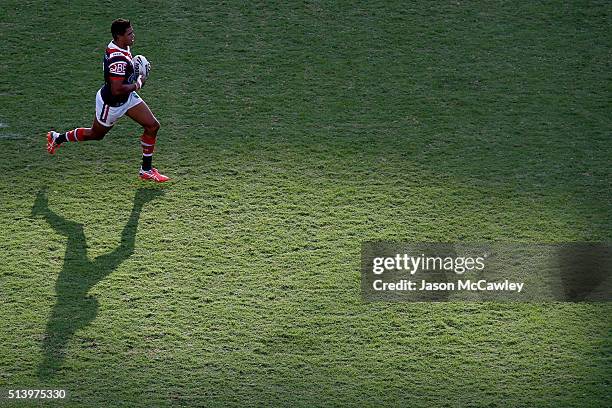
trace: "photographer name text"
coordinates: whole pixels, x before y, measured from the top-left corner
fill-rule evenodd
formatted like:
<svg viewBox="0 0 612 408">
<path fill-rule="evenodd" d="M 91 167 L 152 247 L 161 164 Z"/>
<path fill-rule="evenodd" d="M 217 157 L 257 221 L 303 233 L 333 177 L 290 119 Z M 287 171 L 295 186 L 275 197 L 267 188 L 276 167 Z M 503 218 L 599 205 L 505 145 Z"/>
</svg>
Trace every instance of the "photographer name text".
<svg viewBox="0 0 612 408">
<path fill-rule="evenodd" d="M 427 256 L 423 253 L 419 256 L 411 256 L 407 254 L 397 254 L 391 257 L 377 257 L 372 260 L 371 269 L 374 276 L 379 276 L 388 271 L 398 271 L 406 273 L 412 276 L 418 272 L 424 273 L 431 272 L 450 272 L 457 276 L 463 275 L 467 272 L 482 272 L 485 268 L 486 254 L 475 257 L 453 257 Z M 387 282 L 381 279 L 375 279 L 372 284 L 374 291 L 474 291 L 521 292 L 524 286 L 523 282 L 514 282 L 507 279 L 503 281 L 488 281 L 484 279 L 463 279 L 455 281 L 440 281 L 403 279 L 392 282 Z"/>
<path fill-rule="evenodd" d="M 521 292 L 525 283 L 519 282 L 512 282 L 507 279 L 501 282 L 492 282 L 485 280 L 480 280 L 476 281 L 467 279 L 454 282 L 432 282 L 425 280 L 416 281 L 403 279 L 396 282 L 385 282 L 381 280 L 375 280 L 373 283 L 373 289 L 377 291 L 498 291 Z"/>
</svg>

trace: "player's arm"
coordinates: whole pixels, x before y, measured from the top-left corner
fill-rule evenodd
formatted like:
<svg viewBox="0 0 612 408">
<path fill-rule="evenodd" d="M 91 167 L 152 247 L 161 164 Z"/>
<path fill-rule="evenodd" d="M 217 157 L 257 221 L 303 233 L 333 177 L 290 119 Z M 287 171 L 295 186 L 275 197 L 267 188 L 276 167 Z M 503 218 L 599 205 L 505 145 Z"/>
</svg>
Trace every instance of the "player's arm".
<svg viewBox="0 0 612 408">
<path fill-rule="evenodd" d="M 113 96 L 118 96 L 125 95 L 138 90 L 142 87 L 144 80 L 143 76 L 139 76 L 135 82 L 131 84 L 126 84 L 124 82 L 128 68 L 129 61 L 122 59 L 114 59 L 109 65 L 111 92 Z"/>
<path fill-rule="evenodd" d="M 142 87 L 144 81 L 140 75 L 134 84 L 129 84 L 123 83 L 123 77 L 112 77 L 110 82 L 111 86 L 111 92 L 113 96 L 125 95 L 138 90 Z"/>
</svg>

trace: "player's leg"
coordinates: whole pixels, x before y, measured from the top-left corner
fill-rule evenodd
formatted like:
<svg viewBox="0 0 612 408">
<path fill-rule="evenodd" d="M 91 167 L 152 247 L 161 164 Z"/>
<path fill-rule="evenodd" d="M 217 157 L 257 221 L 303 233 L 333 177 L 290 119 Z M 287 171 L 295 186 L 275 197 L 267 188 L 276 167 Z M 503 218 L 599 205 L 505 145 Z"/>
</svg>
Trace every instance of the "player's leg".
<svg viewBox="0 0 612 408">
<path fill-rule="evenodd" d="M 169 178 L 159 173 L 152 165 L 152 159 L 158 131 L 159 132 L 160 124 L 144 101 L 141 102 L 127 110 L 126 114 L 132 119 L 138 123 L 143 127 L 143 133 L 141 137 L 141 143 L 143 155 L 142 160 L 142 166 L 140 172 L 140 178 L 160 182 L 169 180 Z"/>
<path fill-rule="evenodd" d="M 77 128 L 62 134 L 54 131 L 47 132 L 47 149 L 50 154 L 54 154 L 55 150 L 63 143 L 68 142 L 79 142 L 91 140 L 101 140 L 112 127 L 117 119 L 122 115 L 121 109 L 111 107 L 105 104 L 98 90 L 96 97 L 96 114 L 91 128 Z"/>
<path fill-rule="evenodd" d="M 107 133 L 112 129 L 112 126 L 106 126 L 102 124 L 95 117 L 91 128 L 85 130 L 83 136 L 84 140 L 102 140 Z"/>
<path fill-rule="evenodd" d="M 91 128 L 77 128 L 62 134 L 52 131 L 48 132 L 47 137 L 47 149 L 49 153 L 54 154 L 55 150 L 62 144 L 66 142 L 81 142 L 91 140 L 100 140 L 113 128 L 101 125 L 95 117 Z"/>
</svg>

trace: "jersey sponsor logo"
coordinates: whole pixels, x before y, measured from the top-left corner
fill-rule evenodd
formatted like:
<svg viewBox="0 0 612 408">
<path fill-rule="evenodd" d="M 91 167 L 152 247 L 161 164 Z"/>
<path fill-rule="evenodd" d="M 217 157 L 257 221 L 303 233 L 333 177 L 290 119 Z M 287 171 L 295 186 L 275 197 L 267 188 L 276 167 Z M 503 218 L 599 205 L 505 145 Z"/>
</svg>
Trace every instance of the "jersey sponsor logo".
<svg viewBox="0 0 612 408">
<path fill-rule="evenodd" d="M 125 75 L 127 66 L 127 63 L 124 61 L 120 61 L 112 63 L 109 66 L 109 72 L 112 74 L 121 75 Z"/>
<path fill-rule="evenodd" d="M 117 52 L 113 52 L 108 55 L 109 60 L 110 59 L 116 57 L 124 57 L 129 58 L 131 57 L 126 54 L 118 51 Z"/>
</svg>

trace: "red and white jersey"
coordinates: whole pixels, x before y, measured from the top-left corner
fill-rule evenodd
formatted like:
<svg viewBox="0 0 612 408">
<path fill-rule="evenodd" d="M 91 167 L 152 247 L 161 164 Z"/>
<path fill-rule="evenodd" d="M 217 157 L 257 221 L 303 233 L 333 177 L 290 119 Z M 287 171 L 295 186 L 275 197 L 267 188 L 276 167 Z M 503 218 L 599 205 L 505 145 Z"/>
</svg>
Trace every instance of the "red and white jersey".
<svg viewBox="0 0 612 408">
<path fill-rule="evenodd" d="M 134 79 L 134 70 L 132 62 L 132 55 L 129 48 L 125 49 L 121 48 L 111 41 L 106 48 L 103 61 L 104 77 L 105 82 L 101 90 L 102 100 L 107 104 L 111 106 L 119 106 L 128 101 L 129 94 L 117 96 L 113 96 L 111 92 L 111 81 L 121 81 L 124 83 L 133 83 Z"/>
</svg>

